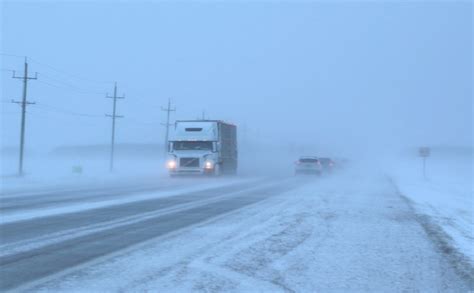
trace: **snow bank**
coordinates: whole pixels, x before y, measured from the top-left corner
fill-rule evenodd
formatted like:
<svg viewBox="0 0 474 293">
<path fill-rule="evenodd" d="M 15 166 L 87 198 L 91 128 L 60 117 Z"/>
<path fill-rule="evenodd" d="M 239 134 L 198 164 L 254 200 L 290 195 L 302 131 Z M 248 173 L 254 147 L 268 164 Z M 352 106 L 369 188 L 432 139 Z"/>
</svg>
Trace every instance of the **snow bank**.
<svg viewBox="0 0 474 293">
<path fill-rule="evenodd" d="M 473 162 L 472 150 L 467 149 L 434 149 L 426 164 L 426 178 L 423 177 L 422 168 L 422 159 L 416 156 L 406 157 L 396 162 L 391 164 L 392 168 L 389 173 L 394 180 L 402 194 L 412 201 L 415 209 L 419 214 L 427 216 L 451 238 L 450 244 L 460 252 L 467 257 L 468 261 L 474 266 L 474 240 L 473 223 L 474 213 Z"/>
</svg>

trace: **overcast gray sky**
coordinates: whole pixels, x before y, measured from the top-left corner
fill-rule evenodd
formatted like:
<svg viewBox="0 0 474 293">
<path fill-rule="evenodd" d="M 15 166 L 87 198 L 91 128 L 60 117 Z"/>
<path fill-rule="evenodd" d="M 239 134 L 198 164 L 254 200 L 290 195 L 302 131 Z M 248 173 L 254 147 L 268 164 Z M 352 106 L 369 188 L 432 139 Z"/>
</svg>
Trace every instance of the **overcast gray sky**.
<svg viewBox="0 0 474 293">
<path fill-rule="evenodd" d="M 2 53 L 31 57 L 30 69 L 39 73 L 38 81 L 30 81 L 29 99 L 38 104 L 28 107 L 27 147 L 43 149 L 61 145 L 109 143 L 110 121 L 103 115 L 111 111 L 111 100 L 103 98 L 106 92 L 112 93 L 113 81 L 118 81 L 120 94 L 125 93 L 127 99 L 118 101 L 118 113 L 127 116 L 118 122 L 117 142 L 163 142 L 164 113 L 159 110 L 170 96 L 178 110 L 172 118 L 191 119 L 198 117 L 204 109 L 209 118 L 228 120 L 246 128 L 250 137 L 258 135 L 259 139 L 275 143 L 318 144 L 327 147 L 361 146 L 472 145 L 473 84 L 472 67 L 472 3 L 468 2 L 341 2 L 191 2 L 78 2 L 68 3 L 3 1 L 2 6 Z M 7 101 L 21 98 L 21 81 L 10 78 L 12 69 L 22 73 L 22 58 L 2 54 L 2 146 L 17 146 L 19 138 L 19 107 Z"/>
</svg>

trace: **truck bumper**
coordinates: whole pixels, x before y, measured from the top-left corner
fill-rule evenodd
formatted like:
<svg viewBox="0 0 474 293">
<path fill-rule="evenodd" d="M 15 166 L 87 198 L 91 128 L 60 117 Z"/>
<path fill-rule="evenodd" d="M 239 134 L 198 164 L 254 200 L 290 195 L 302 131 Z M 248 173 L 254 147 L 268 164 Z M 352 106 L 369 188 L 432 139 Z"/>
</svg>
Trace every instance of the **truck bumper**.
<svg viewBox="0 0 474 293">
<path fill-rule="evenodd" d="M 214 169 L 210 169 L 194 168 L 178 168 L 174 169 L 170 169 L 169 171 L 169 174 L 173 176 L 178 175 L 203 175 L 212 174 L 214 173 Z"/>
</svg>

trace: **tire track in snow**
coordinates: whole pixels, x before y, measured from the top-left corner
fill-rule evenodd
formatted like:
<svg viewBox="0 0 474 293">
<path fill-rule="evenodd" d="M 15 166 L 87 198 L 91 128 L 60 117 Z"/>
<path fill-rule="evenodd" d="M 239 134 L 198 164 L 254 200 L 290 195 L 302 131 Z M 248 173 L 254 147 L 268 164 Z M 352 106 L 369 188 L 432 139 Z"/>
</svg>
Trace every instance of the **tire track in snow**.
<svg viewBox="0 0 474 293">
<path fill-rule="evenodd" d="M 200 277 L 195 281 L 194 288 L 213 288 L 213 286 L 206 286 L 210 279 L 221 284 L 227 284 L 228 287 L 237 286 L 239 291 L 251 291 L 256 284 L 258 288 L 266 288 L 265 290 L 271 292 L 295 292 L 285 284 L 283 279 L 277 271 L 269 270 L 268 266 L 295 249 L 313 233 L 313 226 L 308 219 L 309 213 L 300 213 L 287 216 L 283 222 L 277 216 L 278 222 L 274 223 L 275 217 L 263 218 L 258 226 L 246 231 L 241 231 L 226 237 L 220 242 L 199 251 L 195 256 L 190 258 L 184 263 L 179 264 L 182 272 L 176 276 L 178 284 L 191 270 L 197 272 Z M 274 210 L 270 213 L 281 214 L 277 210 L 288 209 L 291 204 L 291 198 L 286 198 L 283 202 L 279 201 L 276 206 L 265 204 L 265 210 Z M 261 230 L 264 225 L 281 226 L 280 231 L 271 235 L 265 235 Z M 250 242 L 247 248 L 229 249 L 229 244 L 234 243 Z M 219 247 L 226 248 L 220 253 L 206 256 L 206 251 L 210 248 L 219 251 Z M 242 269 L 241 264 L 249 264 L 252 269 Z M 260 210 L 256 217 L 261 218 L 265 211 Z M 219 263 L 218 259 L 224 257 L 224 261 Z M 322 217 L 318 211 L 316 217 Z M 247 284 L 246 288 L 242 288 L 243 284 Z M 265 261 L 261 261 L 263 255 Z M 128 288 L 134 288 L 133 284 Z"/>
</svg>

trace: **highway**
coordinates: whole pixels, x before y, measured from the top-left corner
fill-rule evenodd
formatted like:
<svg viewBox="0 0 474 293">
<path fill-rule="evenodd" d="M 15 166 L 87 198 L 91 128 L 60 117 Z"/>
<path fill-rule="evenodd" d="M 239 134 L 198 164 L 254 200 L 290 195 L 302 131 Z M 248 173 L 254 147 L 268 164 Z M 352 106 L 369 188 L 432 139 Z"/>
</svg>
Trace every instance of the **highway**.
<svg viewBox="0 0 474 293">
<path fill-rule="evenodd" d="M 332 280 L 339 280 L 349 289 L 382 289 L 392 282 L 396 289 L 469 289 L 473 281 L 458 272 L 449 259 L 423 230 L 412 211 L 399 195 L 385 183 L 376 183 L 385 186 L 377 191 L 336 178 L 307 177 L 190 179 L 178 178 L 156 182 L 143 182 L 100 187 L 66 188 L 48 191 L 2 194 L 0 210 L 2 214 L 0 258 L 1 290 L 45 289 L 55 291 L 68 291 L 72 289 L 51 289 L 61 283 L 65 275 L 81 275 L 81 271 L 95 268 L 98 260 L 106 263 L 118 253 L 140 251 L 140 244 L 151 242 L 164 243 L 160 240 L 167 235 L 172 238 L 165 241 L 188 241 L 186 234 L 203 224 L 211 230 L 208 241 L 216 241 L 214 245 L 209 244 L 208 253 L 233 236 L 246 235 L 244 231 L 272 219 L 280 222 L 263 227 L 262 235 L 274 231 L 257 248 L 270 259 L 260 260 L 261 266 L 255 266 L 255 254 L 247 255 L 248 241 L 235 240 L 229 247 L 242 247 L 241 251 L 225 262 L 225 267 L 247 280 L 248 289 L 293 291 L 322 290 L 338 288 L 335 284 L 326 284 L 328 271 Z M 290 251 L 305 247 L 307 264 L 296 270 L 290 266 L 281 271 L 293 281 L 297 270 L 300 276 L 313 271 L 313 277 L 307 277 L 307 284 L 317 283 L 320 287 L 291 286 L 292 281 L 270 281 L 270 285 L 260 283 L 268 281 L 264 273 L 270 264 L 290 255 Z M 176 270 L 191 251 L 196 254 L 200 246 L 196 243 L 177 253 L 172 270 Z M 232 221 L 231 228 L 218 228 L 220 221 Z M 380 274 L 383 266 L 390 267 L 392 274 Z M 318 264 L 328 269 L 324 274 L 313 267 Z M 228 230 L 232 234 L 214 235 L 214 231 Z M 382 178 L 367 178 L 366 182 L 382 182 Z M 375 286 L 360 287 L 363 282 L 372 282 Z M 230 278 L 214 271 L 215 278 Z M 283 246 L 277 249 L 272 247 L 276 240 Z M 190 282 L 196 282 L 204 277 L 194 276 Z M 293 228 L 279 230 L 282 224 Z M 138 273 L 127 278 L 142 278 Z M 106 288 L 116 292 L 124 288 Z M 142 291 L 139 286 L 127 289 Z M 231 220 L 240 214 L 241 220 Z M 212 291 L 226 291 L 224 287 Z M 252 211 L 252 216 L 241 216 Z M 356 258 L 358 263 L 347 262 Z M 342 250 L 350 254 L 343 257 Z M 85 278 L 80 284 L 88 284 Z M 325 278 L 317 282 L 318 276 Z M 296 231 L 301 234 L 291 236 Z"/>
</svg>

